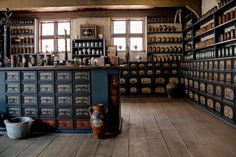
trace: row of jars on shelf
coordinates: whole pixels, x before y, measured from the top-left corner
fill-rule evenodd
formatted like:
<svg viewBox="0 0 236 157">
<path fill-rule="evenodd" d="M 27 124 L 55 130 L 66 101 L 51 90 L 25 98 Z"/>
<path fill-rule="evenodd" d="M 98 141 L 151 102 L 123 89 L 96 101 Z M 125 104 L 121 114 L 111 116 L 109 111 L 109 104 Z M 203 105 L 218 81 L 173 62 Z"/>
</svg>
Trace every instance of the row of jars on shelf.
<svg viewBox="0 0 236 157">
<path fill-rule="evenodd" d="M 161 25 L 155 26 L 149 25 L 148 28 L 148 32 L 175 32 L 176 31 L 176 27 L 173 25 Z"/>
<path fill-rule="evenodd" d="M 215 27 L 214 23 L 212 23 L 214 22 L 210 23 L 207 25 L 203 27 L 198 30 L 197 30 L 195 34 L 197 35 L 202 34 L 202 33 L 207 31 Z"/>
<path fill-rule="evenodd" d="M 163 62 L 168 61 L 172 62 L 181 61 L 182 59 L 182 55 L 170 55 L 156 56 L 152 55 L 154 56 L 150 56 L 152 57 L 150 61 L 155 62 Z"/>
<path fill-rule="evenodd" d="M 148 48 L 148 52 L 161 53 L 168 53 L 169 52 L 178 53 L 182 52 L 182 47 L 180 46 L 173 46 L 165 47 L 153 46 L 149 46 Z"/>
<path fill-rule="evenodd" d="M 219 25 L 224 23 L 233 19 L 235 19 L 236 15 L 236 9 L 234 10 L 233 10 L 223 14 L 224 15 L 220 15 L 218 18 L 218 23 Z"/>
<path fill-rule="evenodd" d="M 11 29 L 11 35 L 15 35 L 28 34 L 33 34 L 33 29 L 29 28 L 13 28 L 15 29 Z"/>
<path fill-rule="evenodd" d="M 150 42 L 155 42 L 170 43 L 181 43 L 182 41 L 182 37 L 175 37 L 177 36 L 173 37 L 163 37 L 153 36 L 149 36 L 148 38 L 148 42 L 152 43 Z"/>
<path fill-rule="evenodd" d="M 195 43 L 195 48 L 201 48 L 209 45 L 214 44 L 214 38 L 208 38 L 210 39 L 206 39 L 206 40 Z"/>
<path fill-rule="evenodd" d="M 27 43 L 32 43 L 30 44 L 34 43 L 34 38 L 32 37 L 24 37 L 18 38 L 20 37 L 14 37 L 16 38 L 11 38 L 11 43 L 14 44 Z"/>
<path fill-rule="evenodd" d="M 147 21 L 148 22 L 164 23 L 170 23 L 174 22 L 174 18 L 170 17 L 162 18 L 164 17 L 149 17 Z"/>
<path fill-rule="evenodd" d="M 224 34 L 220 34 L 218 41 L 220 42 L 232 39 L 235 39 L 236 33 L 235 34 L 235 29 L 236 28 L 232 29 L 223 33 Z"/>
<path fill-rule="evenodd" d="M 16 25 L 30 25 L 34 24 L 34 20 L 18 20 L 13 23 Z"/>
<path fill-rule="evenodd" d="M 206 50 L 201 50 L 201 51 L 196 53 L 196 59 L 206 59 L 215 58 L 215 53 L 214 49 L 208 49 Z"/>
<path fill-rule="evenodd" d="M 11 50 L 11 54 L 26 53 L 34 53 L 34 47 L 32 46 L 21 46 L 17 47 L 12 47 Z"/>
</svg>

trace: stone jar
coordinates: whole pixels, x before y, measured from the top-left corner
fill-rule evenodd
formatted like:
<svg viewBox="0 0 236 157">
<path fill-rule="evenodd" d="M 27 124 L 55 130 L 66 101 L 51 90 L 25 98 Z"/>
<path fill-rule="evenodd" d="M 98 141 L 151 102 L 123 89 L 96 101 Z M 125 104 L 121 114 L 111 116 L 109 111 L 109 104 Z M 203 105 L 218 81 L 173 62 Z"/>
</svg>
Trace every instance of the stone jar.
<svg viewBox="0 0 236 157">
<path fill-rule="evenodd" d="M 89 107 L 90 119 L 90 123 L 92 127 L 93 135 L 96 138 L 104 138 L 105 134 L 105 132 L 107 121 L 107 114 L 108 110 L 106 106 L 102 104 L 94 104 L 93 106 Z"/>
<path fill-rule="evenodd" d="M 166 87 L 166 92 L 167 90 L 168 97 L 174 99 L 172 98 L 177 98 L 178 96 L 178 87 L 177 83 L 173 81 L 174 82 L 169 82 Z"/>
</svg>

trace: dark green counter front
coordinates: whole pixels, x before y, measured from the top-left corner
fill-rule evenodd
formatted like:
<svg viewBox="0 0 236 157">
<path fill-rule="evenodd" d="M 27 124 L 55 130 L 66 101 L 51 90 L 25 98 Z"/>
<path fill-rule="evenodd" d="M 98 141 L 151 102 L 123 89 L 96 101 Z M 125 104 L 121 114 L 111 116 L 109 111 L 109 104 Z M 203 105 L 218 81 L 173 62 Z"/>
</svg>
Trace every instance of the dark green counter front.
<svg viewBox="0 0 236 157">
<path fill-rule="evenodd" d="M 119 85 L 120 67 L 33 67 L 31 68 L 1 68 L 0 71 L 0 113 L 6 113 L 9 117 L 28 116 L 34 118 L 37 122 L 35 126 L 36 131 L 40 131 L 49 128 L 59 132 L 91 132 L 91 127 L 89 121 L 89 116 L 88 109 L 92 104 L 102 103 L 108 107 L 108 123 L 107 132 L 118 133 L 120 124 L 120 98 Z"/>
</svg>

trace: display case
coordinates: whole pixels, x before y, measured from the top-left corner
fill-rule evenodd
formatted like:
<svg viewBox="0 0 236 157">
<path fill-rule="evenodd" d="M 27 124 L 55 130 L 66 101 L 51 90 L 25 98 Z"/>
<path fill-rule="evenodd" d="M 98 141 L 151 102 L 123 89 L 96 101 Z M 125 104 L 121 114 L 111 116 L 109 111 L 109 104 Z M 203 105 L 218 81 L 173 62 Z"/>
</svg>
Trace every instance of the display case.
<svg viewBox="0 0 236 157">
<path fill-rule="evenodd" d="M 104 37 L 103 39 L 92 39 L 88 38 L 90 39 L 74 39 L 72 42 L 72 59 L 86 58 L 97 57 L 105 56 L 105 48 L 106 46 Z"/>
</svg>

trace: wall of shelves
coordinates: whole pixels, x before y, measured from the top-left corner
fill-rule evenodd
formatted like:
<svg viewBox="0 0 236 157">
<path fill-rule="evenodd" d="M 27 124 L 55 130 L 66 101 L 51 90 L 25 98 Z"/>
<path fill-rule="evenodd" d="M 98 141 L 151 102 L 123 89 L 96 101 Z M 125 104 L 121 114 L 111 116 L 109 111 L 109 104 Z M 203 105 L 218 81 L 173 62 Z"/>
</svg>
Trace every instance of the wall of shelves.
<svg viewBox="0 0 236 157">
<path fill-rule="evenodd" d="M 236 0 L 230 0 L 225 3 L 217 7 L 215 7 L 203 17 L 193 24 L 192 29 L 188 29 L 183 32 L 192 32 L 192 39 L 193 47 L 192 51 L 185 48 L 184 57 L 181 67 L 181 72 L 180 81 L 185 90 L 185 95 L 196 104 L 197 104 L 234 125 L 236 124 L 236 101 L 235 97 L 236 87 L 236 43 L 236 36 L 235 32 L 236 28 Z M 187 33 L 184 34 L 185 37 Z"/>
</svg>

